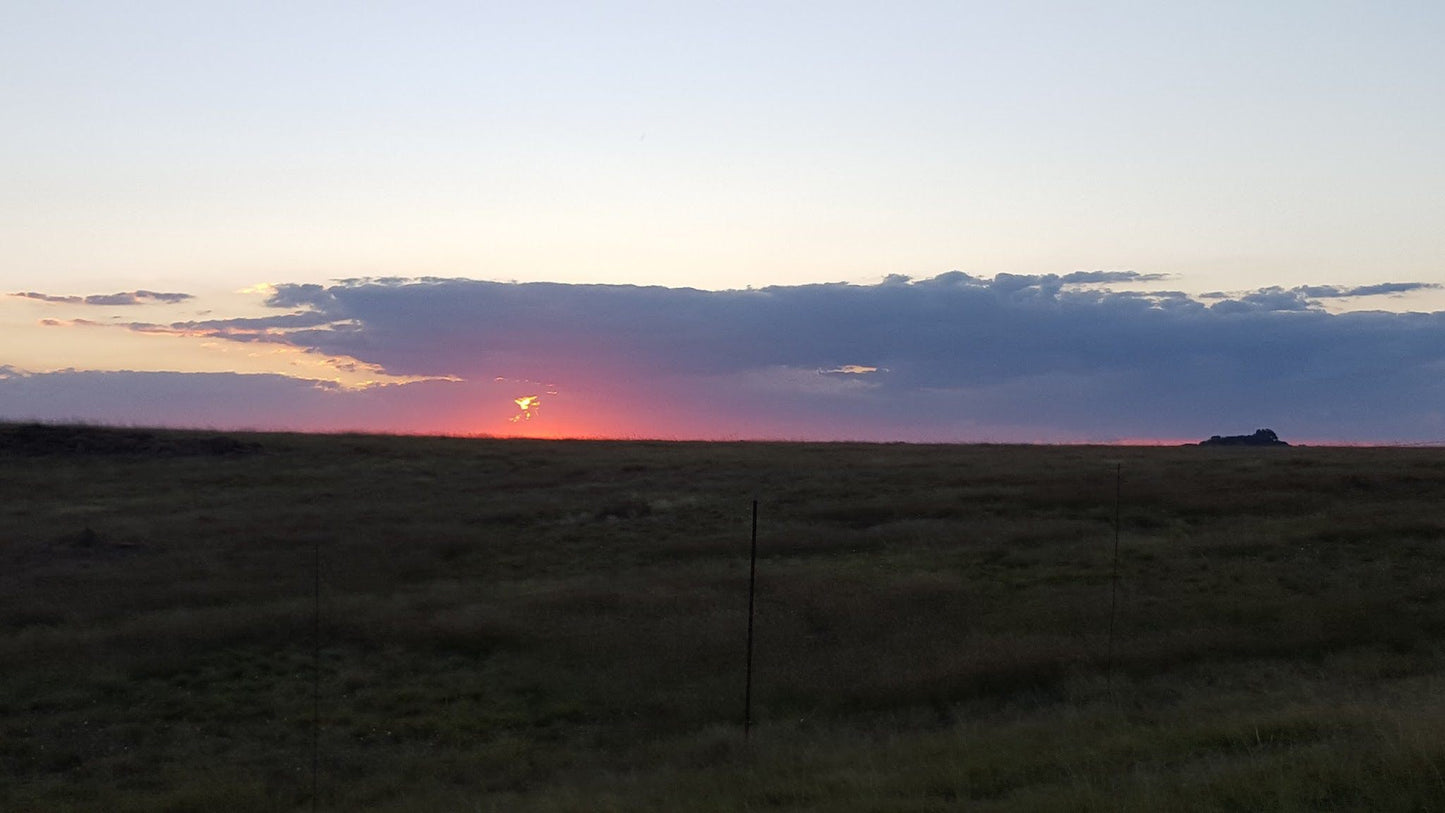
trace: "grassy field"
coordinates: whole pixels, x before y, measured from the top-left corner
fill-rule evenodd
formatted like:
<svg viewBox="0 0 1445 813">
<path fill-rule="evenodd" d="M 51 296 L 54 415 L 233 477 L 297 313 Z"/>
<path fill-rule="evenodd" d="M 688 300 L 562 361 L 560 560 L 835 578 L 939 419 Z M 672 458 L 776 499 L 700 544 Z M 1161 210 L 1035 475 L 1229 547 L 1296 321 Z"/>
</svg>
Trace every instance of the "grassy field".
<svg viewBox="0 0 1445 813">
<path fill-rule="evenodd" d="M 319 809 L 395 811 L 1415 810 L 1445 810 L 1445 450 L 1340 448 L 1245 449 L 537 441 L 354 436 L 208 435 L 0 426 L 0 810 L 308 810 L 317 737 Z M 752 499 L 761 501 L 753 736 L 741 738 L 750 517 Z M 1117 469 L 1122 475 L 1115 643 L 1108 660 Z M 315 563 L 320 552 L 319 673 L 315 668 Z"/>
</svg>

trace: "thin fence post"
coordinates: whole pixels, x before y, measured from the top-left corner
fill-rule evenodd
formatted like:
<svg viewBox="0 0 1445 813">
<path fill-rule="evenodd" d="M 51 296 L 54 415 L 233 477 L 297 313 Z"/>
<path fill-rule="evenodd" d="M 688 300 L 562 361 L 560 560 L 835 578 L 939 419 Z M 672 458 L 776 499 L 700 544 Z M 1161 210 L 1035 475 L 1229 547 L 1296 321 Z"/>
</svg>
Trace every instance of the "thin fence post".
<svg viewBox="0 0 1445 813">
<path fill-rule="evenodd" d="M 751 541 L 749 583 L 745 689 L 743 724 L 744 736 L 745 741 L 749 739 L 752 720 L 751 709 L 754 634 L 755 579 L 756 575 L 758 502 L 755 498 L 752 503 Z"/>
<path fill-rule="evenodd" d="M 1114 525 L 1114 537 L 1111 580 L 1111 594 L 1106 663 L 1106 682 L 1109 693 L 1113 692 L 1112 684 L 1114 660 L 1115 629 L 1117 610 L 1117 598 L 1119 574 L 1119 554 L 1121 527 L 1121 500 L 1122 462 L 1117 462 L 1116 467 L 1116 479 Z"/>
</svg>

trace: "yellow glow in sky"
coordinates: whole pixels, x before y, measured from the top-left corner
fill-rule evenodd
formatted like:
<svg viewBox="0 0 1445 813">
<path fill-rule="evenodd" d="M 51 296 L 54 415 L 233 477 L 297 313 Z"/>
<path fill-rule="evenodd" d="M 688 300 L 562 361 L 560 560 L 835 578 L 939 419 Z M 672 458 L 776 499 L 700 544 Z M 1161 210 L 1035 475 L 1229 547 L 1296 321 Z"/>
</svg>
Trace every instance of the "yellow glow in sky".
<svg viewBox="0 0 1445 813">
<path fill-rule="evenodd" d="M 513 399 L 519 410 L 518 414 L 510 418 L 510 422 L 514 423 L 532 420 L 538 413 L 540 406 L 540 396 L 534 395 L 529 395 Z"/>
</svg>

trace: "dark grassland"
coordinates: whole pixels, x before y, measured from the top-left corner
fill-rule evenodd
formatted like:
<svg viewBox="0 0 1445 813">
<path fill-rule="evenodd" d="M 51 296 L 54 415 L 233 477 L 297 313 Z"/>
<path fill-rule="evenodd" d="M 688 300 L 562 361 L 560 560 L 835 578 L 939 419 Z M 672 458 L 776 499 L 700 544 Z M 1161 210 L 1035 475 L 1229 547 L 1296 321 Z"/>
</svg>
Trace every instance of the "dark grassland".
<svg viewBox="0 0 1445 813">
<path fill-rule="evenodd" d="M 389 437 L 147 433 L 116 443 L 79 428 L 71 441 L 0 443 L 0 810 L 307 810 L 311 806 L 313 548 L 321 547 L 320 808 L 412 811 L 713 810 L 1442 810 L 1445 789 L 1445 451 L 1433 449 L 1246 449 L 517 441 Z M 750 500 L 761 499 L 754 735 L 746 746 L 740 736 Z M 1116 462 L 1124 473 L 1115 673 L 1106 671 Z"/>
</svg>

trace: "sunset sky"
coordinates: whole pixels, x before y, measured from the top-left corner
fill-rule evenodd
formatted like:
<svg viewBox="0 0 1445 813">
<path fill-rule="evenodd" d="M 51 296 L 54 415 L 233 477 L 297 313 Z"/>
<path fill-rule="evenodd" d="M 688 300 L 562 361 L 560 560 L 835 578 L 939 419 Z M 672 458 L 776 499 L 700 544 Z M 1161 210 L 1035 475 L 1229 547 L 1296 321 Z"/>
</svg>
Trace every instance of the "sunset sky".
<svg viewBox="0 0 1445 813">
<path fill-rule="evenodd" d="M 303 2 L 14 2 L 0 19 L 0 419 L 80 420 L 125 424 L 544 436 L 1080 442 L 1171 441 L 1273 428 L 1287 441 L 1384 443 L 1445 441 L 1445 6 L 1437 2 L 997 3 L 327 3 Z"/>
</svg>

